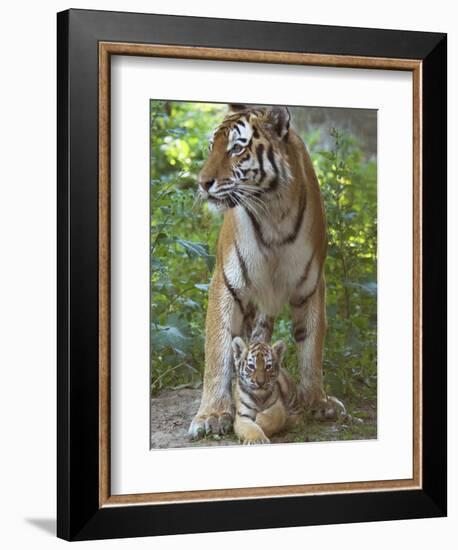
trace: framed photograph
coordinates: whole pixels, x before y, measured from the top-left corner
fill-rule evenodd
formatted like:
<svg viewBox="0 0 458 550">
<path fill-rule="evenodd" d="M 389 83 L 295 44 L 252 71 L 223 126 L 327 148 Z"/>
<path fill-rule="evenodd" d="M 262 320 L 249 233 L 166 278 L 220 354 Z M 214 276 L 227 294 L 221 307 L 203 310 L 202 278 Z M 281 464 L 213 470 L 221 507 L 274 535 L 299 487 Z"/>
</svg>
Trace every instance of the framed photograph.
<svg viewBox="0 0 458 550">
<path fill-rule="evenodd" d="M 446 38 L 444 34 L 78 10 L 58 13 L 58 537 L 77 540 L 445 516 L 446 512 Z"/>
</svg>

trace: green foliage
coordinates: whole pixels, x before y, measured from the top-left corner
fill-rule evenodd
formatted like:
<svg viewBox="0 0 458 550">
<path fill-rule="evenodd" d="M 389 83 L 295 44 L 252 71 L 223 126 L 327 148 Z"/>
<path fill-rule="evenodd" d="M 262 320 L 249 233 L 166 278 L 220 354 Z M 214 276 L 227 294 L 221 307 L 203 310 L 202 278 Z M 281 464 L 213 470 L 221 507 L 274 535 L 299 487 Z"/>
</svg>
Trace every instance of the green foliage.
<svg viewBox="0 0 458 550">
<path fill-rule="evenodd" d="M 320 151 L 314 158 L 315 168 L 321 184 L 328 224 L 328 255 L 326 263 L 328 328 L 324 354 L 325 382 L 330 392 L 343 396 L 350 400 L 357 399 L 362 395 L 375 396 L 377 376 L 376 358 L 377 332 L 377 194 L 375 161 L 365 161 L 355 139 L 334 129 L 330 132 L 335 144 L 332 151 Z"/>
<path fill-rule="evenodd" d="M 210 132 L 222 118 L 224 110 L 223 106 L 206 104 L 152 101 L 150 110 L 151 116 L 151 335 L 152 391 L 156 392 L 162 388 L 184 384 L 198 385 L 202 378 L 204 362 L 204 329 L 208 287 L 215 260 L 214 253 L 220 222 L 209 214 L 205 207 L 195 208 L 196 175 L 205 157 Z"/>
<path fill-rule="evenodd" d="M 164 387 L 187 385 L 197 386 L 201 383 L 204 365 L 204 331 L 208 287 L 214 266 L 216 245 L 221 219 L 213 217 L 204 205 L 195 206 L 196 177 L 206 155 L 208 139 L 212 131 L 223 118 L 226 107 L 215 104 L 151 101 L 151 349 L 153 394 Z M 331 130 L 333 146 L 329 151 L 316 150 L 320 135 L 318 130 L 302 136 L 309 148 L 322 190 L 327 214 L 329 247 L 326 265 L 328 326 L 324 359 L 326 388 L 328 392 L 355 403 L 365 399 L 374 399 L 376 394 L 376 340 L 377 306 L 376 257 L 377 248 L 376 201 L 376 161 L 365 158 L 355 138 L 336 129 Z M 288 343 L 287 366 L 294 376 L 298 376 L 288 312 L 286 308 L 276 323 L 274 338 L 282 338 Z"/>
</svg>

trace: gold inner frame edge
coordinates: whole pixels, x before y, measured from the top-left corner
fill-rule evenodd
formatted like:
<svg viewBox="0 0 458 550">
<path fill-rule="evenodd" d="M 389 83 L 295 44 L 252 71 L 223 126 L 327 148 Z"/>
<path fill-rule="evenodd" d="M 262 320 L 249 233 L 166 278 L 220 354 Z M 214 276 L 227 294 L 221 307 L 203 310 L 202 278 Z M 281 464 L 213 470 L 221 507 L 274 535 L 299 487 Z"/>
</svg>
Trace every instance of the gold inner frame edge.
<svg viewBox="0 0 458 550">
<path fill-rule="evenodd" d="M 421 399 L 422 381 L 421 355 L 422 329 L 421 309 L 422 253 L 421 239 L 422 207 L 421 187 L 422 173 L 421 165 L 422 109 L 422 64 L 420 60 L 270 51 L 109 42 L 99 42 L 99 113 L 98 117 L 99 135 L 99 370 L 99 507 L 127 505 L 156 504 L 298 496 L 326 494 L 422 489 L 422 449 L 421 445 L 422 407 Z M 110 134 L 110 121 L 111 55 L 139 56 L 280 64 L 411 71 L 413 78 L 413 326 L 413 479 L 376 480 L 360 482 L 313 484 L 250 488 L 218 489 L 196 491 L 111 495 L 110 488 Z"/>
</svg>

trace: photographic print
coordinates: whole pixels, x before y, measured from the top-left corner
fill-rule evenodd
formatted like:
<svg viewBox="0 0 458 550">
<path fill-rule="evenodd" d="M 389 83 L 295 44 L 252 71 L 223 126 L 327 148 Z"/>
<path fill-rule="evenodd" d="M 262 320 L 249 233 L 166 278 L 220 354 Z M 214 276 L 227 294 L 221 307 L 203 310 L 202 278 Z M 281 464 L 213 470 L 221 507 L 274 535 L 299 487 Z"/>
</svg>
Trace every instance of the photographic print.
<svg viewBox="0 0 458 550">
<path fill-rule="evenodd" d="M 151 449 L 245 444 L 292 443 L 371 439 L 377 438 L 377 110 L 300 106 L 225 104 L 150 100 L 150 253 Z"/>
</svg>

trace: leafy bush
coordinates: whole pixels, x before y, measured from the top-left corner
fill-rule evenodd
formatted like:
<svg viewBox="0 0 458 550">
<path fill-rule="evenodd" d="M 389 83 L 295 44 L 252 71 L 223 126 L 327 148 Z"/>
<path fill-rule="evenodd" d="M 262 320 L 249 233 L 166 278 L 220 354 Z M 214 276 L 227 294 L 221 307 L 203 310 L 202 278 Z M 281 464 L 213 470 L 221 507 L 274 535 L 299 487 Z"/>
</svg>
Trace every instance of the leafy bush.
<svg viewBox="0 0 458 550">
<path fill-rule="evenodd" d="M 151 101 L 151 334 L 152 394 L 165 387 L 194 386 L 201 384 L 204 366 L 204 331 L 208 288 L 215 261 L 214 253 L 221 220 L 211 215 L 205 205 L 195 206 L 196 176 L 206 156 L 208 137 L 226 113 L 226 106 L 215 104 Z M 328 151 L 316 150 L 320 135 L 319 129 L 310 134 L 301 133 L 309 148 L 320 183 L 326 207 L 329 245 L 326 265 L 328 327 L 324 359 L 326 389 L 331 393 L 351 401 L 360 402 L 361 398 L 374 399 L 376 394 L 376 340 L 377 306 L 376 262 L 377 242 L 376 201 L 376 162 L 364 156 L 355 137 L 336 129 L 330 131 L 334 147 Z M 294 376 L 298 376 L 288 312 L 287 307 L 276 323 L 274 338 L 282 338 L 289 344 L 286 364 Z"/>
</svg>

